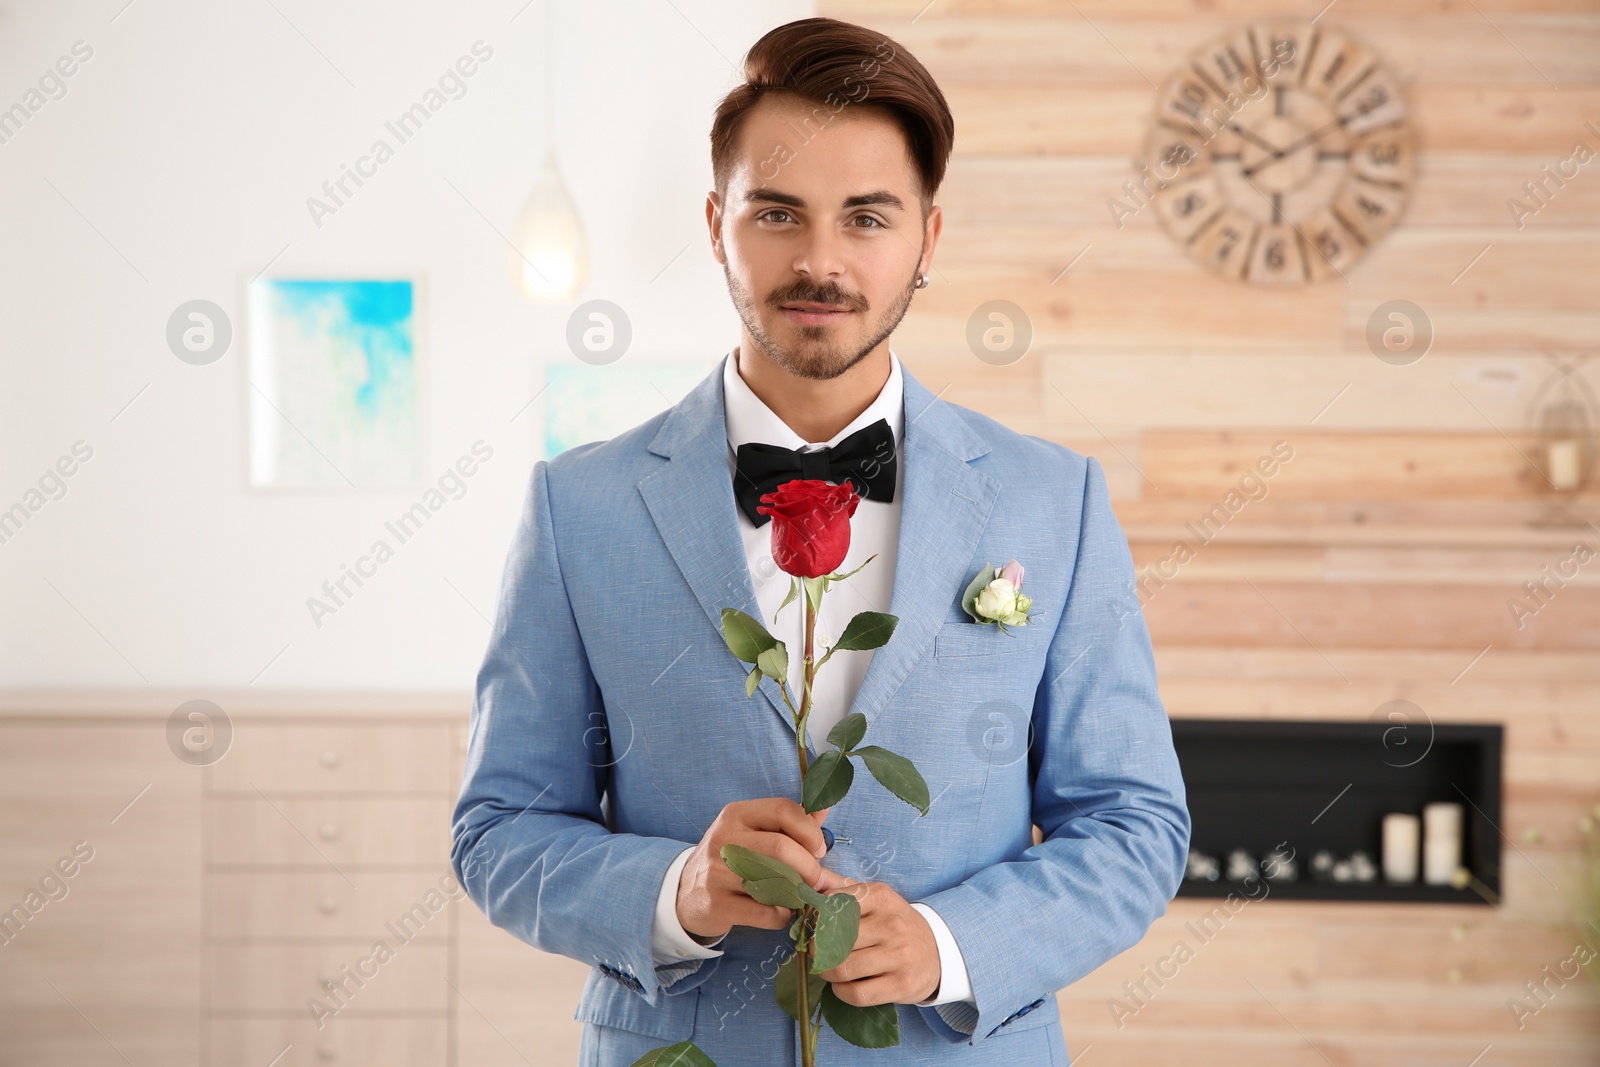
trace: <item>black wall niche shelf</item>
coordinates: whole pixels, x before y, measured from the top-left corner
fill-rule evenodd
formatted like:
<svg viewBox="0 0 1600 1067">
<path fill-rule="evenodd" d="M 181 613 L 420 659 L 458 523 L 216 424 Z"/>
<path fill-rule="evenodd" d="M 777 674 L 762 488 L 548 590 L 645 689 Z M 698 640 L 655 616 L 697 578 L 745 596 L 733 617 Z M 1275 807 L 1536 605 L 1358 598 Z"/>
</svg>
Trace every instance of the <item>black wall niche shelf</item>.
<svg viewBox="0 0 1600 1067">
<path fill-rule="evenodd" d="M 1170 722 L 1193 823 L 1192 848 L 1219 858 L 1224 868 L 1215 882 L 1183 878 L 1177 896 L 1222 898 L 1231 894 L 1256 899 L 1439 903 L 1486 905 L 1498 902 L 1500 893 L 1503 727 L 1498 724 L 1411 723 L 1399 734 L 1391 723 L 1174 718 Z M 1421 815 L 1425 803 L 1451 801 L 1463 807 L 1462 863 L 1490 892 L 1426 884 L 1420 880 L 1413 883 L 1386 883 L 1382 874 L 1382 818 L 1393 811 Z M 1260 860 L 1282 841 L 1294 850 L 1297 880 L 1228 881 L 1225 857 L 1238 846 Z M 1379 870 L 1371 882 L 1318 880 L 1311 870 L 1312 856 L 1323 848 L 1341 857 L 1364 850 Z"/>
</svg>

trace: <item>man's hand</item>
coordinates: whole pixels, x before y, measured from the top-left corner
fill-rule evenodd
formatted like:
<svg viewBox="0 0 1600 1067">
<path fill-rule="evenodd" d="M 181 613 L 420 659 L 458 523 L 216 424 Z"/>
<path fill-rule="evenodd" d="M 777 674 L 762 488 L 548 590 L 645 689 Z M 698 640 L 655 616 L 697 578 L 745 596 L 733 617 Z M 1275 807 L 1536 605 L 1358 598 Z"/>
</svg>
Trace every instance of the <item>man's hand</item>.
<svg viewBox="0 0 1600 1067">
<path fill-rule="evenodd" d="M 880 882 L 852 882 L 824 868 L 823 884 L 815 887 L 821 892 L 841 891 L 858 897 L 862 909 L 858 940 L 846 960 L 835 968 L 819 973 L 842 1001 L 861 1007 L 890 1003 L 914 1004 L 930 997 L 941 987 L 942 971 L 936 940 L 928 921 L 888 884 Z"/>
<path fill-rule="evenodd" d="M 808 814 L 800 803 L 782 798 L 767 798 L 731 803 L 724 808 L 691 853 L 681 873 L 676 899 L 677 917 L 685 932 L 703 939 L 713 939 L 727 932 L 734 924 L 766 929 L 784 929 L 794 921 L 792 909 L 761 904 L 744 893 L 742 879 L 728 868 L 719 854 L 723 845 L 736 844 L 790 865 L 815 889 L 824 876 L 843 882 L 820 865 L 819 859 L 827 853 L 821 827 L 830 808 Z"/>
</svg>

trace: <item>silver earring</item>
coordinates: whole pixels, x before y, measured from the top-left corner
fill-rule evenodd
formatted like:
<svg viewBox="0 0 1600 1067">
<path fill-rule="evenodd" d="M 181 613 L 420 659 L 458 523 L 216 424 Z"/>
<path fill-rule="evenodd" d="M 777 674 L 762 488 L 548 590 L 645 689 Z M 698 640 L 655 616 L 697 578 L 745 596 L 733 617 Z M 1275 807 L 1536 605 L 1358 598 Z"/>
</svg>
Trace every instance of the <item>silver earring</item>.
<svg viewBox="0 0 1600 1067">
<path fill-rule="evenodd" d="M 921 289 L 927 288 L 929 284 L 929 276 L 925 273 L 918 272 L 916 284 L 916 288 Z"/>
</svg>

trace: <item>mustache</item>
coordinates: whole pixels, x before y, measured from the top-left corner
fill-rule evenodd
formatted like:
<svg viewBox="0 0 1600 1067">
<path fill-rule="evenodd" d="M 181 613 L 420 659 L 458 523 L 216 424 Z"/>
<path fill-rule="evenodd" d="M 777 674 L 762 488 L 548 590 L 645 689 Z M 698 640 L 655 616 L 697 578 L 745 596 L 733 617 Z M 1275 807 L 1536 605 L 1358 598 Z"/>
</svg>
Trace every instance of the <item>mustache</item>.
<svg viewBox="0 0 1600 1067">
<path fill-rule="evenodd" d="M 769 305 L 775 309 L 781 309 L 784 304 L 796 302 L 809 302 L 826 304 L 858 311 L 866 309 L 866 301 L 861 297 L 847 293 L 834 286 L 815 288 L 800 286 L 792 286 L 773 292 L 768 299 Z"/>
</svg>

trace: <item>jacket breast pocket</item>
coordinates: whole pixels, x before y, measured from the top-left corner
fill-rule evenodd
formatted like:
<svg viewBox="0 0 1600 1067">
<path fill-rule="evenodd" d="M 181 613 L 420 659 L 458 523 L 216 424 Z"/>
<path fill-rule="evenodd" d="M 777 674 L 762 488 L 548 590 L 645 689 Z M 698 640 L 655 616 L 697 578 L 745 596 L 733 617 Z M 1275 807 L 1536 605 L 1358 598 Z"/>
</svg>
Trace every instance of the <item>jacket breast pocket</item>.
<svg viewBox="0 0 1600 1067">
<path fill-rule="evenodd" d="M 661 994 L 655 1007 L 650 1006 L 644 997 L 604 974 L 599 967 L 593 967 L 586 981 L 574 1019 L 620 1029 L 659 1039 L 667 1045 L 691 1038 L 694 1029 L 700 992 L 698 987 L 676 995 Z"/>
<path fill-rule="evenodd" d="M 1039 633 L 1026 627 L 1013 629 L 1010 633 L 1002 633 L 994 624 L 982 624 L 969 620 L 965 621 L 947 621 L 940 628 L 936 636 L 934 654 L 937 661 L 968 660 L 973 658 L 1016 654 L 1032 648 Z"/>
</svg>

